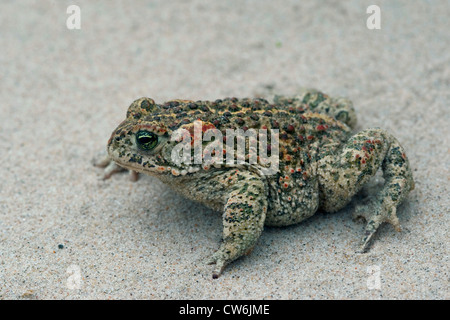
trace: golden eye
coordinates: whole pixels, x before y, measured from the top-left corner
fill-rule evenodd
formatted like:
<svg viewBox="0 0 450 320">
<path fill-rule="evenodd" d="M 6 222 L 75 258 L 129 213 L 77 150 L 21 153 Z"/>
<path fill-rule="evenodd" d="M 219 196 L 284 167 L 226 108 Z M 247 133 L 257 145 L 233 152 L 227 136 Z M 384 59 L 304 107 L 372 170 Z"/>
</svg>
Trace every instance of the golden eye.
<svg viewBox="0 0 450 320">
<path fill-rule="evenodd" d="M 136 139 L 137 145 L 139 149 L 148 151 L 153 149 L 157 146 L 158 142 L 158 136 L 155 134 L 151 132 L 147 131 L 138 131 L 136 134 Z"/>
</svg>

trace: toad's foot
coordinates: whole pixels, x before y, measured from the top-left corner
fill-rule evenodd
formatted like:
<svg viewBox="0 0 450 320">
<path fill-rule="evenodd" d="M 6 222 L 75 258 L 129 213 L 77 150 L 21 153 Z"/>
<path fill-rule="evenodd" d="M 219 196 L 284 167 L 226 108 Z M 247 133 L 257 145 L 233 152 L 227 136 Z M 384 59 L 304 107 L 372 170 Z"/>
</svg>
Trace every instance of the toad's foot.
<svg viewBox="0 0 450 320">
<path fill-rule="evenodd" d="M 102 168 L 104 168 L 103 175 L 103 180 L 109 179 L 114 173 L 122 172 L 128 170 L 118 165 L 113 161 L 110 158 L 106 152 L 107 151 L 102 151 L 92 159 L 92 164 L 97 167 Z M 129 170 L 130 178 L 131 181 L 137 181 L 138 179 L 138 172 L 131 170 Z"/>
<path fill-rule="evenodd" d="M 367 224 L 362 242 L 361 251 L 365 252 L 378 227 L 384 222 L 390 223 L 399 231 L 400 225 L 396 212 L 397 208 L 414 187 L 413 177 L 408 160 L 402 147 L 392 135 L 378 128 L 364 130 L 351 137 L 342 150 L 337 154 L 324 157 L 320 162 L 318 170 L 320 179 L 321 203 L 322 208 L 328 212 L 334 212 L 345 206 L 351 199 L 376 173 L 378 169 L 382 169 L 385 182 L 382 188 L 363 210 L 359 209 L 357 214 L 366 218 Z"/>
<path fill-rule="evenodd" d="M 230 194 L 226 203 L 223 216 L 223 223 L 224 227 L 223 236 L 223 241 L 218 250 L 207 260 L 207 264 L 216 264 L 213 273 L 214 280 L 219 277 L 226 265 L 242 256 L 250 253 L 261 235 L 263 228 L 267 210 L 267 205 L 266 188 L 263 182 L 249 175 L 248 179 L 234 186 L 234 190 Z"/>
<path fill-rule="evenodd" d="M 363 205 L 356 205 L 353 214 L 353 218 L 364 218 L 367 222 L 364 235 L 361 242 L 361 246 L 358 252 L 363 253 L 368 251 L 369 245 L 380 225 L 384 222 L 391 223 L 389 224 L 393 225 L 396 231 L 401 231 L 401 227 L 396 212 L 396 206 L 391 204 L 390 205 L 386 204 L 384 200 L 377 197 L 370 200 L 367 204 Z"/>
</svg>

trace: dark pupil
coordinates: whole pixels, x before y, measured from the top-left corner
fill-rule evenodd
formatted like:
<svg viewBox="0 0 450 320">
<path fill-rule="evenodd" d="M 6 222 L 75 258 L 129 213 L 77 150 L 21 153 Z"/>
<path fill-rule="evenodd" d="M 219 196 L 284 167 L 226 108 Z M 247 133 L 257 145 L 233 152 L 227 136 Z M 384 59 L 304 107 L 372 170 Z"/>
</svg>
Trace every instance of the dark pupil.
<svg viewBox="0 0 450 320">
<path fill-rule="evenodd" d="M 149 137 L 141 137 L 139 140 L 140 143 L 142 144 L 146 144 L 150 143 L 153 139 Z"/>
<path fill-rule="evenodd" d="M 153 133 L 145 131 L 139 131 L 137 134 L 137 140 L 138 146 L 142 149 L 146 150 L 150 150 L 154 148 L 157 144 L 158 140 L 157 136 Z"/>
</svg>

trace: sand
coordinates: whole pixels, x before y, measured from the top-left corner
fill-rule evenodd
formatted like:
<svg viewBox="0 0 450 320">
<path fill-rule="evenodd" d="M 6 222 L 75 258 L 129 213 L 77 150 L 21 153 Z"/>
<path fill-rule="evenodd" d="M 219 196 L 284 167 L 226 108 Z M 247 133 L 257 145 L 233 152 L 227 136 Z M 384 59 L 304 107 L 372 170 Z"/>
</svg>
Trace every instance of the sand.
<svg viewBox="0 0 450 320">
<path fill-rule="evenodd" d="M 368 1 L 136 1 L 126 6 L 123 1 L 73 1 L 81 10 L 81 29 L 69 30 L 66 25 L 68 1 L 1 1 L 0 6 L 0 162 L 0 299 L 449 299 L 448 243 L 449 213 L 449 163 L 450 7 L 448 1 L 376 1 L 381 9 L 381 29 L 369 30 L 366 25 Z M 356 254 L 365 224 L 352 220 L 351 210 L 346 209 L 334 214 L 318 214 L 301 224 L 284 228 L 266 228 L 252 254 L 231 264 L 218 280 L 211 278 L 212 267 L 202 263 L 217 247 L 222 234 L 220 214 L 180 197 L 154 178 L 144 176 L 132 183 L 125 173 L 106 181 L 101 180 L 101 170 L 92 166 L 91 159 L 104 148 L 111 132 L 124 118 L 127 106 L 137 97 L 148 96 L 160 102 L 170 99 L 215 99 L 230 96 L 245 97 L 266 96 L 276 93 L 293 94 L 300 87 L 313 87 L 335 96 L 351 97 L 358 112 L 358 130 L 380 126 L 395 135 L 407 151 L 415 176 L 416 188 L 399 210 L 403 232 L 397 232 L 388 224 L 379 231 L 369 253 Z"/>
</svg>

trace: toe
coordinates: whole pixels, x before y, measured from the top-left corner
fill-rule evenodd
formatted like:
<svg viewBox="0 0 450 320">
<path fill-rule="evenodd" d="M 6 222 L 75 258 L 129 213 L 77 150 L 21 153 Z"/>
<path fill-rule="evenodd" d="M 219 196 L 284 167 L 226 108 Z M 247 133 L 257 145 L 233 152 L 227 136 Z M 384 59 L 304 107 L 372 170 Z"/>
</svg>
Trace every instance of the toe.
<svg viewBox="0 0 450 320">
<path fill-rule="evenodd" d="M 220 260 L 216 262 L 216 265 L 213 271 L 212 276 L 213 279 L 217 279 L 222 273 L 226 264 L 225 261 L 221 260 Z"/>
<path fill-rule="evenodd" d="M 392 224 L 396 231 L 400 232 L 401 230 L 401 226 L 397 215 L 396 212 L 397 211 L 395 207 L 393 207 L 392 210 L 388 216 L 386 217 L 385 222 Z"/>
<path fill-rule="evenodd" d="M 110 164 L 111 160 L 106 152 L 107 151 L 102 151 L 95 155 L 95 156 L 91 161 L 93 165 L 100 168 L 104 168 L 108 166 Z"/>
<path fill-rule="evenodd" d="M 375 218 L 368 221 L 366 226 L 364 235 L 361 242 L 361 246 L 359 252 L 363 253 L 368 251 L 371 242 L 375 234 L 382 222 L 380 219 L 376 219 L 380 216 L 375 216 Z"/>
<path fill-rule="evenodd" d="M 133 170 L 129 170 L 130 180 L 134 182 L 138 180 L 139 178 L 139 174 L 138 172 Z"/>
</svg>

